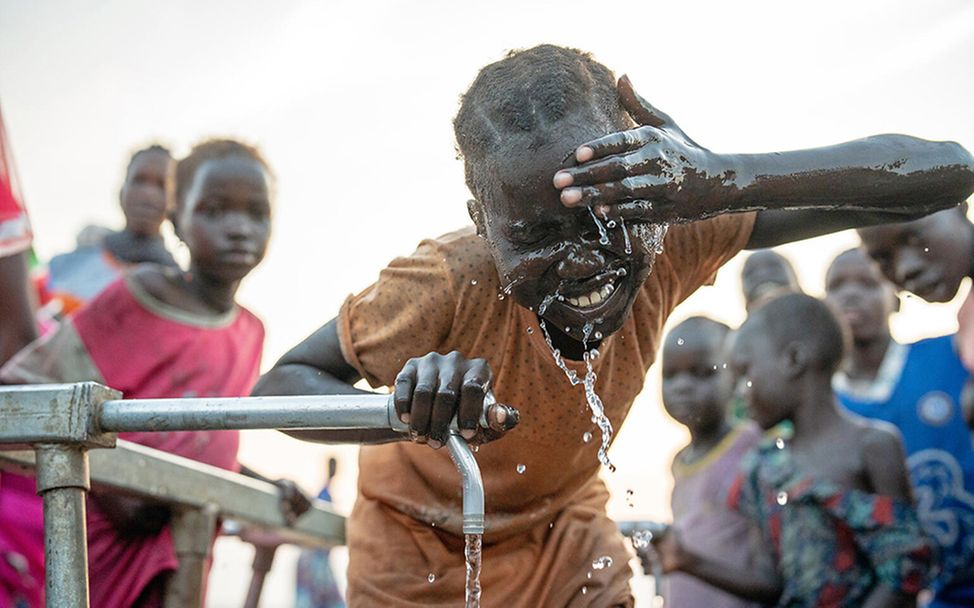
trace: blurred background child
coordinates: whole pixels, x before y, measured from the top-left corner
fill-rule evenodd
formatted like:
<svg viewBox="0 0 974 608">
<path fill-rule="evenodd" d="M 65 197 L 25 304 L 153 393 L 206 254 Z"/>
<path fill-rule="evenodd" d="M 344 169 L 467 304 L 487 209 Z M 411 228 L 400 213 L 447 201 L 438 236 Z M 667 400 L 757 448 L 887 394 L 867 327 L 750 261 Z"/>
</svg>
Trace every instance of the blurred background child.
<svg viewBox="0 0 974 608">
<path fill-rule="evenodd" d="M 120 206 L 125 218 L 125 226 L 119 232 L 89 225 L 78 235 L 78 246 L 74 251 L 53 257 L 48 264 L 48 271 L 41 288 L 44 304 L 41 312 L 43 319 L 59 319 L 73 312 L 97 295 L 120 276 L 125 268 L 142 263 L 152 263 L 174 268 L 178 266 L 165 245 L 160 230 L 167 217 L 169 200 L 166 189 L 167 179 L 173 160 L 168 150 L 160 145 L 154 144 L 137 151 L 130 157 L 119 195 Z"/>
<path fill-rule="evenodd" d="M 674 484 L 671 500 L 673 515 L 672 529 L 677 530 L 682 540 L 718 563 L 737 566 L 748 561 L 749 523 L 745 517 L 727 506 L 728 493 L 743 457 L 761 439 L 761 430 L 751 421 L 731 427 L 727 412 L 732 390 L 725 349 L 725 340 L 730 330 L 727 325 L 705 317 L 692 317 L 673 328 L 664 341 L 662 353 L 662 400 L 667 413 L 690 432 L 690 442 L 676 454 L 672 464 Z M 667 605 L 676 608 L 740 608 L 759 605 L 741 599 L 686 574 L 675 572 L 667 576 L 664 594 Z"/>
<path fill-rule="evenodd" d="M 831 389 L 831 378 L 843 357 L 843 335 L 839 323 L 824 303 L 803 294 L 789 294 L 770 301 L 751 315 L 739 331 L 731 361 L 741 379 L 738 389 L 745 390 L 753 419 L 766 430 L 787 419 L 793 423 L 793 438 L 763 442 L 746 460 L 728 502 L 751 520 L 755 567 L 722 565 L 672 532 L 654 541 L 665 570 L 686 572 L 736 594 L 780 606 L 892 607 L 913 605 L 925 582 L 932 555 L 913 508 L 900 440 L 890 426 L 851 416 L 840 408 Z"/>
<path fill-rule="evenodd" d="M 933 584 L 935 596 L 931 606 L 942 608 L 974 605 L 974 453 L 968 428 L 960 407 L 961 392 L 968 376 L 958 356 L 952 335 L 930 338 L 911 344 L 898 344 L 890 334 L 889 317 L 898 307 L 894 286 L 885 279 L 876 264 L 860 249 L 851 249 L 836 257 L 826 275 L 826 296 L 841 314 L 851 331 L 852 346 L 832 383 L 842 404 L 853 413 L 894 424 L 902 434 L 920 519 L 927 533 L 938 545 L 940 571 Z"/>
<path fill-rule="evenodd" d="M 271 170 L 256 148 L 231 140 L 213 140 L 198 144 L 176 167 L 174 226 L 191 253 L 188 272 L 156 264 L 141 265 L 117 280 L 47 336 L 32 343 L 0 369 L 0 379 L 5 383 L 40 383 L 94 380 L 120 390 L 126 398 L 246 396 L 257 379 L 264 335 L 262 322 L 234 301 L 240 282 L 263 258 L 271 232 Z M 178 565 L 167 524 L 171 513 L 166 506 L 95 490 L 89 499 L 88 524 L 91 604 L 95 607 L 161 606 L 167 577 Z M 224 431 L 119 433 L 120 438 L 231 470 L 237 470 L 238 432 Z M 302 508 L 286 505 L 286 514 Z"/>
<path fill-rule="evenodd" d="M 802 292 L 796 273 L 790 261 L 784 256 L 772 249 L 761 249 L 750 254 L 746 259 L 742 269 L 741 279 L 742 291 L 745 302 L 745 310 L 749 313 L 776 296 L 787 293 Z"/>
</svg>

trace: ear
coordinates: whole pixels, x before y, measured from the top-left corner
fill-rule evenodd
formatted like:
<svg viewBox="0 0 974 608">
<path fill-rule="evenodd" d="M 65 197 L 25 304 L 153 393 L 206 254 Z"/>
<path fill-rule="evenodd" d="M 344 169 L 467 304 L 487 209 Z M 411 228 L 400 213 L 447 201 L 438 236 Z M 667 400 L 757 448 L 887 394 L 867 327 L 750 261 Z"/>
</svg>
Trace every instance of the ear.
<svg viewBox="0 0 974 608">
<path fill-rule="evenodd" d="M 486 224 L 485 211 L 481 202 L 475 199 L 471 199 L 467 201 L 467 207 L 468 213 L 476 228 L 477 235 L 486 238 Z"/>
<path fill-rule="evenodd" d="M 783 372 L 786 378 L 793 379 L 800 377 L 807 370 L 810 358 L 807 345 L 797 341 L 789 343 L 782 351 L 781 364 Z"/>
</svg>

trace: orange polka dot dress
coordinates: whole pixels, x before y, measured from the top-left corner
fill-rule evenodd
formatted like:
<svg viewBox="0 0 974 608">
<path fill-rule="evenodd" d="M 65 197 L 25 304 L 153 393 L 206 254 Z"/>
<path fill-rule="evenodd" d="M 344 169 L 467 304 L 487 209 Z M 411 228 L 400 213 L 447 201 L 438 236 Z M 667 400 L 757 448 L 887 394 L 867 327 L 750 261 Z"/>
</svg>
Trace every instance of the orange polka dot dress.
<svg viewBox="0 0 974 608">
<path fill-rule="evenodd" d="M 517 304 L 512 297 L 499 298 L 502 286 L 486 244 L 470 227 L 422 243 L 412 255 L 392 261 L 372 286 L 345 301 L 339 316 L 339 337 L 344 358 L 374 387 L 389 387 L 408 358 L 453 351 L 488 360 L 494 374 L 493 390 L 498 400 L 520 409 L 520 425 L 501 440 L 482 446 L 476 454 L 484 478 L 487 514 L 482 577 L 484 606 L 630 606 L 628 551 L 605 512 L 608 492 L 598 477 L 600 430 L 592 423 L 582 385 L 572 386 L 551 355 L 535 314 Z M 347 526 L 350 555 L 348 598 L 352 606 L 454 606 L 463 604 L 464 574 L 460 478 L 446 451 L 406 442 L 361 448 L 358 499 Z M 665 321 L 674 308 L 702 285 L 711 282 L 718 268 L 742 249 L 750 236 L 755 214 L 747 213 L 670 226 L 663 249 L 621 329 L 603 340 L 594 368 L 598 376 L 596 387 L 614 429 L 620 428 L 655 358 Z M 610 556 L 613 566 L 592 572 L 593 559 Z M 565 361 L 583 378 L 584 362 Z"/>
</svg>

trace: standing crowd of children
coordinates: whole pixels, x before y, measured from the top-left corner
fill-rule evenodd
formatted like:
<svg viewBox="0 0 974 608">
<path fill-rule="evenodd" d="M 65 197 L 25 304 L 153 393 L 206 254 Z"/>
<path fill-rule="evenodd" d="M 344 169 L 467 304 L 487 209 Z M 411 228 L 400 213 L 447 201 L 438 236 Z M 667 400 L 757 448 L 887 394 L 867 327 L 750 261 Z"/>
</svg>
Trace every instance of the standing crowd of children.
<svg viewBox="0 0 974 608">
<path fill-rule="evenodd" d="M 29 300 L 21 258 L 11 271 L 1 266 L 0 344 L 9 358 L 0 370 L 0 383 L 102 381 L 131 398 L 355 393 L 358 380 L 392 392 L 398 414 L 411 433 L 355 433 L 361 449 L 358 498 L 348 521 L 348 602 L 354 606 L 449 606 L 463 602 L 466 576 L 458 475 L 443 446 L 452 431 L 476 445 L 487 498 L 481 581 L 484 606 L 632 606 L 630 549 L 606 513 L 607 489 L 599 476 L 614 429 L 622 425 L 662 345 L 663 405 L 690 430 L 691 442 L 675 459 L 674 524 L 652 544 L 670 579 L 671 606 L 908 606 L 926 589 L 940 606 L 965 605 L 971 552 L 965 475 L 974 459 L 967 429 L 954 424 L 968 374 L 950 340 L 896 346 L 884 324 L 896 301 L 883 277 L 928 299 L 949 299 L 972 269 L 974 232 L 959 206 L 974 189 L 974 158 L 960 145 L 887 134 L 817 149 L 765 154 L 719 154 L 702 147 L 603 65 L 579 50 L 544 45 L 514 53 L 483 68 L 462 99 L 453 126 L 472 198 L 467 204 L 472 226 L 422 241 L 414 253 L 391 261 L 374 283 L 347 300 L 332 319 L 286 354 L 257 381 L 264 333 L 261 321 L 234 301 L 240 282 L 263 258 L 271 230 L 274 174 L 256 148 L 231 140 L 204 141 L 178 162 L 157 145 L 136 153 L 127 167 L 121 199 L 126 229 L 89 243 L 51 267 L 47 290 L 58 318 L 36 341 L 16 303 Z M 92 606 L 159 606 L 175 563 L 166 506 L 96 491 L 87 505 Z M 663 339 L 667 317 L 742 249 L 760 249 L 849 228 L 861 228 L 865 253 L 844 253 L 830 269 L 828 293 L 842 320 L 826 303 L 796 292 L 798 279 L 772 253 L 756 255 L 744 273 L 750 316 L 738 331 L 706 318 L 689 319 Z M 25 558 L 0 562 L 0 606 L 36 606 L 42 601 L 43 555 L 31 478 L 0 477 L 0 552 Z M 236 432 L 122 434 L 122 438 L 238 471 Z M 157 236 L 167 216 L 190 253 L 186 269 L 174 264 Z M 292 484 L 281 482 L 285 510 L 292 518 L 308 506 Z M 292 433 L 303 440 L 340 443 L 348 433 L 312 430 Z M 22 237 L 0 255 L 21 256 L 30 238 Z M 956 247 L 940 247 L 947 230 L 958 231 Z M 908 265 L 937 255 L 940 262 L 912 270 Z M 938 231 L 916 252 L 924 230 Z"/>
</svg>

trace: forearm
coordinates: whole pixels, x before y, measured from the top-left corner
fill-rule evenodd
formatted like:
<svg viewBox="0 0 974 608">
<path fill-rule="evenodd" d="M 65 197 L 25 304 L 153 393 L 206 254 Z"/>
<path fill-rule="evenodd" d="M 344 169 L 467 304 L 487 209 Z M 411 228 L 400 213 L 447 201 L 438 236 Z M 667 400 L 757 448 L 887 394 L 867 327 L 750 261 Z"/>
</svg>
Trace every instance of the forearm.
<svg viewBox="0 0 974 608">
<path fill-rule="evenodd" d="M 916 605 L 916 598 L 912 596 L 908 596 L 898 592 L 883 584 L 878 584 L 863 603 L 863 608 L 914 608 Z"/>
<path fill-rule="evenodd" d="M 704 556 L 687 553 L 683 564 L 680 570 L 709 584 L 742 598 L 763 603 L 773 604 L 777 601 L 781 594 L 780 580 L 772 573 L 763 571 L 759 568 L 742 569 L 718 563 Z"/>
<path fill-rule="evenodd" d="M 260 378 L 252 392 L 253 396 L 283 395 L 369 394 L 363 391 L 323 370 L 307 365 L 292 363 L 282 363 Z M 401 434 L 385 429 L 339 429 L 331 430 L 317 429 L 310 430 L 284 431 L 289 435 L 302 440 L 324 443 L 341 443 L 374 444 L 391 442 L 406 439 Z"/>
<path fill-rule="evenodd" d="M 822 148 L 766 154 L 740 154 L 723 156 L 723 185 L 726 208 L 714 211 L 810 208 L 843 208 L 889 214 L 907 220 L 958 204 L 974 191 L 974 160 L 966 149 L 954 142 L 933 142 L 902 135 L 881 135 Z"/>
<path fill-rule="evenodd" d="M 37 337 L 32 301 L 30 296 L 27 266 L 25 252 L 0 258 L 0 331 L 0 365 Z"/>
</svg>

